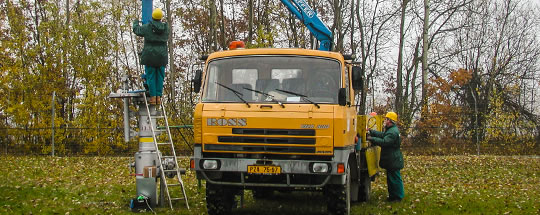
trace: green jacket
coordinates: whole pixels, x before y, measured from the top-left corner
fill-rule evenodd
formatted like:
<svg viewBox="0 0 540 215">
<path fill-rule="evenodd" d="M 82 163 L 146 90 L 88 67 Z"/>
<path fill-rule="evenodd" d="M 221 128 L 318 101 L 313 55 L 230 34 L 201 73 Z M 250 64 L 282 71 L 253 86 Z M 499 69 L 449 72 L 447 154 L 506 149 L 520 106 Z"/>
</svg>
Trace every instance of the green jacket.
<svg viewBox="0 0 540 215">
<path fill-rule="evenodd" d="M 391 125 L 393 126 L 387 127 L 385 133 L 373 130 L 370 130 L 371 140 L 373 144 L 381 147 L 381 153 L 380 166 L 385 169 L 390 170 L 398 170 L 403 168 L 404 164 L 402 152 L 400 150 L 400 143 L 401 145 L 400 135 L 399 131 L 396 125 Z"/>
<path fill-rule="evenodd" d="M 140 55 L 140 64 L 149 66 L 156 67 L 166 66 L 168 62 L 167 51 L 167 44 L 169 33 L 169 28 L 167 23 L 163 23 L 159 21 L 152 20 L 148 23 L 140 26 L 138 20 L 133 20 L 133 32 L 138 36 L 144 37 L 144 46 L 141 54 Z"/>
</svg>

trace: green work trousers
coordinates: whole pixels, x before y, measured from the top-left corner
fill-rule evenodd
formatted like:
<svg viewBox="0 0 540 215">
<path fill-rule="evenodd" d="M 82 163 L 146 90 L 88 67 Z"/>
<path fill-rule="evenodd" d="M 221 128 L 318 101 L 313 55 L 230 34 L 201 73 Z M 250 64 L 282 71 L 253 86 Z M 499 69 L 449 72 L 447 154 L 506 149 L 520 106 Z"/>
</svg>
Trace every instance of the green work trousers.
<svg viewBox="0 0 540 215">
<path fill-rule="evenodd" d="M 389 196 L 389 200 L 399 200 L 403 199 L 404 195 L 404 188 L 402 179 L 400 174 L 400 170 L 396 170 L 387 170 L 387 185 Z"/>
<path fill-rule="evenodd" d="M 158 96 L 162 96 L 163 92 L 163 83 L 165 75 L 165 68 L 164 66 L 160 67 L 157 67 L 145 66 L 145 70 L 146 76 L 145 74 L 146 82 L 147 84 L 149 89 L 149 93 L 151 97 Z"/>
</svg>

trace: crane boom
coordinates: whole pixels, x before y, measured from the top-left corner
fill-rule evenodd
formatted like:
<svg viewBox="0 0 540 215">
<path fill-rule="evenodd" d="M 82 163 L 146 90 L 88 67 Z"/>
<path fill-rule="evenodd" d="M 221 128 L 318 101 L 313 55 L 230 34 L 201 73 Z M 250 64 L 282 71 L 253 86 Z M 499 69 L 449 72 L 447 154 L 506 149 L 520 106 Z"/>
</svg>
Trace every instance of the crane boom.
<svg viewBox="0 0 540 215">
<path fill-rule="evenodd" d="M 332 33 L 326 25 L 322 21 L 317 15 L 317 14 L 308 4 L 305 0 L 281 0 L 282 3 L 306 26 L 319 42 L 319 50 L 330 51 L 332 47 L 333 36 Z"/>
<path fill-rule="evenodd" d="M 150 22 L 152 16 L 153 6 L 153 0 L 141 0 L 142 2 L 142 11 L 141 9 L 142 17 L 142 23 L 145 24 L 149 22 Z"/>
</svg>

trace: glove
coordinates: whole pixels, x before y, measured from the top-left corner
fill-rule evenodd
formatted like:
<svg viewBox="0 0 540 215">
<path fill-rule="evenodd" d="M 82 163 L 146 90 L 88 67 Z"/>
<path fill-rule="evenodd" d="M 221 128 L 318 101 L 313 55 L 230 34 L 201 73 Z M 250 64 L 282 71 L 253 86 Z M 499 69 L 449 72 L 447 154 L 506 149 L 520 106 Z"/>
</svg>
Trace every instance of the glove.
<svg viewBox="0 0 540 215">
<path fill-rule="evenodd" d="M 368 140 L 371 141 L 373 140 L 373 137 L 369 136 L 368 135 L 366 139 Z"/>
</svg>

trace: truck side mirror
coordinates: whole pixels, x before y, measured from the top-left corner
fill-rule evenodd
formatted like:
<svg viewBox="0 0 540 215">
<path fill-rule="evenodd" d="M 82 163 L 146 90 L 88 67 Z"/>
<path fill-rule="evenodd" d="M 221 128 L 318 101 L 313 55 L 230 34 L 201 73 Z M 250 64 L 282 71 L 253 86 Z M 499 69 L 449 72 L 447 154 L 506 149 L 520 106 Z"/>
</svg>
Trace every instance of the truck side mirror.
<svg viewBox="0 0 540 215">
<path fill-rule="evenodd" d="M 202 82 L 202 70 L 196 70 L 195 73 L 195 77 L 190 81 L 192 82 L 194 91 L 198 93 L 200 90 Z"/>
<path fill-rule="evenodd" d="M 353 88 L 355 91 L 364 89 L 363 88 L 363 86 L 364 72 L 361 67 L 357 66 L 353 66 L 352 69 L 352 82 Z"/>
<path fill-rule="evenodd" d="M 338 94 L 338 104 L 341 106 L 345 106 L 347 103 L 346 99 L 347 101 L 346 95 L 347 93 L 346 88 L 340 88 Z"/>
</svg>

